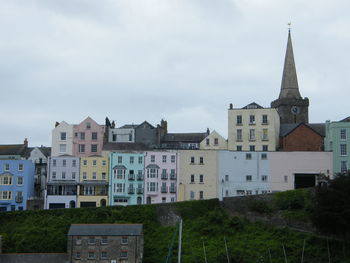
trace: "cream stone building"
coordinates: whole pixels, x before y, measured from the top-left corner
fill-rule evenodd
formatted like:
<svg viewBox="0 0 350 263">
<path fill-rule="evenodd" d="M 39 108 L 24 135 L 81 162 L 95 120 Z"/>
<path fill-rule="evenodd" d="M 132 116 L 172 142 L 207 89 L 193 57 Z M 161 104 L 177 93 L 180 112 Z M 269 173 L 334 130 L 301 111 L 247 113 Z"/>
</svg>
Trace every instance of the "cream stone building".
<svg viewBox="0 0 350 263">
<path fill-rule="evenodd" d="M 214 130 L 214 131 L 210 133 L 207 137 L 202 140 L 200 144 L 200 149 L 207 150 L 207 149 L 218 150 L 227 150 L 227 140 Z"/>
<path fill-rule="evenodd" d="M 55 127 L 52 131 L 52 143 L 51 156 L 70 155 L 72 155 L 73 151 L 73 125 L 71 125 L 64 121 L 60 122 L 62 123 L 56 123 Z"/>
<path fill-rule="evenodd" d="M 280 119 L 277 110 L 273 108 L 264 108 L 254 102 L 240 109 L 234 108 L 233 107 L 232 103 L 228 111 L 228 150 L 241 151 L 276 151 L 279 141 Z"/>
<path fill-rule="evenodd" d="M 218 159 L 218 151 L 214 150 L 180 150 L 180 171 L 179 178 L 178 201 L 206 199 L 218 198 L 217 189 Z"/>
</svg>

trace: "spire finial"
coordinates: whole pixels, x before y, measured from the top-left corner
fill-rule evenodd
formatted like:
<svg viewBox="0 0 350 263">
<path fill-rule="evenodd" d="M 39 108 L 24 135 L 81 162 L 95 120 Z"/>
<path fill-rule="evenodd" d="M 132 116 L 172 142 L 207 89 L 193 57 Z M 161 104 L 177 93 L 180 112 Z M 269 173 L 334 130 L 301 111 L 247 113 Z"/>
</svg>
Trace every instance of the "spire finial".
<svg viewBox="0 0 350 263">
<path fill-rule="evenodd" d="M 289 34 L 291 29 L 291 24 L 293 23 L 289 22 L 288 23 L 288 28 Z"/>
</svg>

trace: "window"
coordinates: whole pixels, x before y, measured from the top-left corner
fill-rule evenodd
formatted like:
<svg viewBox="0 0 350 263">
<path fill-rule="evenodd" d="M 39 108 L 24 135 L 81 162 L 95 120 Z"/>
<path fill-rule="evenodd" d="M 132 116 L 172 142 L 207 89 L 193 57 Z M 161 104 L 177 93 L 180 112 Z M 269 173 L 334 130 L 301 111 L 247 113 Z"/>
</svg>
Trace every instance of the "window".
<svg viewBox="0 0 350 263">
<path fill-rule="evenodd" d="M 83 165 L 86 166 L 87 164 L 87 160 L 83 160 Z"/>
<path fill-rule="evenodd" d="M 238 141 L 242 141 L 242 129 L 237 129 L 237 135 L 236 140 Z"/>
<path fill-rule="evenodd" d="M 102 180 L 106 180 L 106 173 L 104 171 L 102 174 Z"/>
<path fill-rule="evenodd" d="M 120 169 L 118 169 L 117 172 L 117 179 L 124 179 L 125 171 Z"/>
<path fill-rule="evenodd" d="M 268 145 L 263 145 L 262 147 L 262 151 L 268 151 Z"/>
<path fill-rule="evenodd" d="M 121 240 L 121 244 L 128 244 L 128 237 L 127 236 L 123 236 Z"/>
<path fill-rule="evenodd" d="M 86 124 L 86 129 L 91 129 L 91 124 L 92 123 L 88 122 Z"/>
<path fill-rule="evenodd" d="M 10 175 L 2 175 L 0 178 L 0 184 L 3 185 L 12 185 L 12 176 Z"/>
<path fill-rule="evenodd" d="M 77 237 L 76 239 L 76 243 L 75 241 L 76 245 L 81 245 L 82 243 L 82 239 L 79 237 Z"/>
<path fill-rule="evenodd" d="M 255 145 L 250 145 L 249 148 L 250 151 L 255 151 Z"/>
<path fill-rule="evenodd" d="M 255 139 L 255 129 L 250 129 L 249 132 L 249 139 L 250 141 L 254 141 Z"/>
<path fill-rule="evenodd" d="M 200 157 L 200 161 L 199 164 L 204 164 L 204 158 L 202 157 Z"/>
<path fill-rule="evenodd" d="M 177 156 L 173 155 L 171 157 L 171 163 L 175 163 L 176 157 Z"/>
<path fill-rule="evenodd" d="M 168 156 L 164 155 L 162 157 L 162 162 L 165 163 L 167 162 L 167 157 Z"/>
<path fill-rule="evenodd" d="M 106 166 L 106 162 L 107 164 L 106 160 L 102 160 L 102 165 L 105 166 Z"/>
<path fill-rule="evenodd" d="M 236 193 L 238 196 L 245 195 L 245 191 L 243 190 L 237 190 Z"/>
<path fill-rule="evenodd" d="M 93 166 L 96 166 L 97 164 L 97 160 L 93 160 L 92 163 Z"/>
<path fill-rule="evenodd" d="M 247 190 L 246 193 L 248 195 L 252 195 L 252 190 Z"/>
<path fill-rule="evenodd" d="M 83 172 L 83 179 L 86 180 L 87 178 L 87 172 Z"/>
<path fill-rule="evenodd" d="M 120 193 L 124 192 L 124 184 L 120 183 L 117 183 L 117 187 L 116 192 Z"/>
<path fill-rule="evenodd" d="M 118 163 L 121 164 L 122 162 L 122 156 L 118 156 Z"/>
<path fill-rule="evenodd" d="M 79 151 L 80 153 L 84 153 L 85 151 L 85 145 L 83 144 L 79 144 Z"/>
<path fill-rule="evenodd" d="M 195 198 L 195 192 L 194 191 L 190 191 L 190 200 L 194 200 Z"/>
<path fill-rule="evenodd" d="M 18 164 L 18 171 L 23 171 L 23 164 Z"/>
<path fill-rule="evenodd" d="M 56 179 L 56 172 L 54 170 L 52 173 L 52 179 Z"/>
<path fill-rule="evenodd" d="M 88 253 L 88 259 L 95 259 L 95 253 L 90 251 Z M 89 244 L 90 246 L 90 243 Z"/>
<path fill-rule="evenodd" d="M 228 197 L 229 195 L 229 191 L 227 189 L 225 192 L 225 196 Z"/>
<path fill-rule="evenodd" d="M 262 139 L 263 141 L 267 141 L 268 139 L 268 129 L 263 129 Z"/>
<path fill-rule="evenodd" d="M 108 259 L 108 253 L 106 251 L 102 251 L 101 254 L 100 258 L 103 259 Z"/>
<path fill-rule="evenodd" d="M 66 167 L 66 160 L 64 160 L 66 159 L 62 160 L 62 166 L 65 167 Z"/>
<path fill-rule="evenodd" d="M 166 203 L 166 197 L 162 197 L 162 203 Z"/>
<path fill-rule="evenodd" d="M 255 124 L 255 115 L 250 115 L 249 118 L 249 123 L 250 125 Z"/>
<path fill-rule="evenodd" d="M 72 160 L 72 167 L 76 167 L 76 160 Z"/>
<path fill-rule="evenodd" d="M 229 181 L 229 175 L 227 173 L 225 176 L 225 181 Z"/>
<path fill-rule="evenodd" d="M 60 153 L 65 153 L 66 151 L 66 144 L 60 144 L 59 147 Z"/>
<path fill-rule="evenodd" d="M 236 148 L 237 151 L 242 151 L 242 146 L 241 145 L 237 145 Z"/>
<path fill-rule="evenodd" d="M 92 132 L 91 135 L 92 140 L 97 140 L 98 139 L 98 135 L 97 132 Z"/>
<path fill-rule="evenodd" d="M 246 158 L 247 160 L 251 160 L 252 158 L 252 157 L 251 153 L 246 153 Z"/>
<path fill-rule="evenodd" d="M 17 185 L 23 185 L 23 177 L 21 176 L 19 177 L 17 177 Z"/>
<path fill-rule="evenodd" d="M 106 237 L 102 237 L 101 242 L 101 244 L 105 244 L 103 245 L 108 244 L 108 238 Z"/>
<path fill-rule="evenodd" d="M 204 183 L 204 176 L 205 175 L 201 174 L 199 179 L 199 183 Z"/>
<path fill-rule="evenodd" d="M 98 179 L 97 178 L 96 172 L 93 172 L 92 175 L 92 179 L 94 180 Z"/>
<path fill-rule="evenodd" d="M 345 144 L 340 144 L 340 155 L 344 156 L 347 155 L 347 145 Z"/>
<path fill-rule="evenodd" d="M 171 202 L 175 202 L 175 198 L 173 197 L 171 197 Z"/>
<path fill-rule="evenodd" d="M 347 170 L 347 162 L 345 161 L 341 161 L 341 172 L 346 172 Z"/>
<path fill-rule="evenodd" d="M 190 178 L 190 182 L 193 183 L 195 183 L 195 175 L 193 174 L 191 174 Z"/>
<path fill-rule="evenodd" d="M 262 115 L 262 124 L 264 125 L 268 124 L 268 115 Z"/>
<path fill-rule="evenodd" d="M 12 192 L 10 191 L 0 191 L 0 200 L 11 200 L 12 198 Z"/>
<path fill-rule="evenodd" d="M 209 146 L 210 144 L 210 139 L 208 138 L 206 138 L 206 145 Z"/>
<path fill-rule="evenodd" d="M 75 259 L 81 259 L 81 252 L 77 251 L 75 255 Z"/>
<path fill-rule="evenodd" d="M 66 139 L 66 132 L 61 132 L 60 135 L 60 140 L 65 141 Z"/>
<path fill-rule="evenodd" d="M 91 151 L 92 153 L 96 153 L 97 151 L 97 144 L 91 144 Z"/>
<path fill-rule="evenodd" d="M 194 164 L 195 160 L 195 158 L 193 157 L 190 158 L 190 163 L 193 164 Z"/>
<path fill-rule="evenodd" d="M 237 115 L 236 118 L 236 124 L 238 125 L 242 125 L 242 116 L 241 115 Z"/>
<path fill-rule="evenodd" d="M 201 191 L 199 193 L 199 199 L 204 199 L 204 193 L 205 192 Z"/>
<path fill-rule="evenodd" d="M 267 182 L 268 180 L 268 176 L 266 175 L 262 175 L 261 179 L 263 182 Z"/>
<path fill-rule="evenodd" d="M 129 134 L 129 141 L 132 141 L 132 134 Z"/>
<path fill-rule="evenodd" d="M 285 183 L 288 182 L 288 176 L 286 174 L 284 177 L 284 181 Z"/>
<path fill-rule="evenodd" d="M 138 163 L 141 164 L 143 163 L 143 158 L 144 157 L 140 156 L 138 158 Z"/>
<path fill-rule="evenodd" d="M 80 137 L 80 140 L 85 140 L 85 132 L 81 132 L 79 133 Z"/>
<path fill-rule="evenodd" d="M 75 179 L 76 177 L 76 172 L 72 172 L 72 179 Z"/>
<path fill-rule="evenodd" d="M 134 163 L 134 156 L 130 156 L 130 160 L 129 158 L 130 164 L 132 164 Z"/>
<path fill-rule="evenodd" d="M 218 145 L 218 138 L 214 138 L 214 145 Z"/>
<path fill-rule="evenodd" d="M 57 162 L 55 158 L 53 161 L 52 159 L 53 163 L 54 168 L 55 167 Z"/>
<path fill-rule="evenodd" d="M 62 175 L 62 179 L 66 179 L 66 173 L 64 172 L 62 172 L 61 177 Z"/>
<path fill-rule="evenodd" d="M 156 192 L 158 189 L 158 183 L 154 182 L 150 182 L 149 184 L 149 188 L 148 191 L 152 192 Z"/>
<path fill-rule="evenodd" d="M 252 175 L 246 175 L 246 180 L 247 182 L 251 182 L 252 180 Z"/>
<path fill-rule="evenodd" d="M 155 155 L 151 155 L 151 163 L 154 163 L 155 161 Z"/>
<path fill-rule="evenodd" d="M 267 158 L 267 154 L 266 153 L 262 153 L 261 155 L 261 159 L 264 160 L 268 159 Z"/>
<path fill-rule="evenodd" d="M 346 138 L 346 129 L 341 129 L 340 132 L 340 138 L 341 140 L 345 140 Z"/>
<path fill-rule="evenodd" d="M 121 251 L 120 253 L 120 257 L 123 258 L 127 258 L 128 256 L 128 252 L 126 251 Z"/>
</svg>

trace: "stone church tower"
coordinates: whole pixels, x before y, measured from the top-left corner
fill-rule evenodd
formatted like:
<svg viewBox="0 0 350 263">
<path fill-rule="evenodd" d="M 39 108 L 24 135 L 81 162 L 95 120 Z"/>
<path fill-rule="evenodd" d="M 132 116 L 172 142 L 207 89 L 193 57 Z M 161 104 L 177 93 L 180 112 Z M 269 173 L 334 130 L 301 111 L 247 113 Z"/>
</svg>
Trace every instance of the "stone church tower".
<svg viewBox="0 0 350 263">
<path fill-rule="evenodd" d="M 280 124 L 295 123 L 302 123 L 300 122 L 308 123 L 308 110 L 309 102 L 308 98 L 302 98 L 300 94 L 298 85 L 297 76 L 294 58 L 291 37 L 290 31 L 289 29 L 288 36 L 287 48 L 285 57 L 283 73 L 281 87 L 279 98 L 271 103 L 271 108 L 276 108 L 280 116 Z"/>
</svg>

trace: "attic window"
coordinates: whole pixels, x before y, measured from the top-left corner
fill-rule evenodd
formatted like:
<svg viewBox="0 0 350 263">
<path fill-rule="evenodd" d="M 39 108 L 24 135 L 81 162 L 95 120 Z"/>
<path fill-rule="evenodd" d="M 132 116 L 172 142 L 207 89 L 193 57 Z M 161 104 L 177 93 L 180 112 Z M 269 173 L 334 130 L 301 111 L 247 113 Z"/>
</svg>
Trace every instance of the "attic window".
<svg viewBox="0 0 350 263">
<path fill-rule="evenodd" d="M 88 122 L 86 124 L 86 129 L 91 129 L 91 124 L 92 123 Z"/>
</svg>

